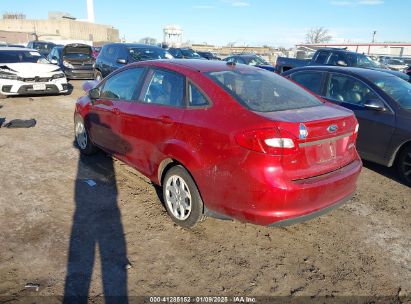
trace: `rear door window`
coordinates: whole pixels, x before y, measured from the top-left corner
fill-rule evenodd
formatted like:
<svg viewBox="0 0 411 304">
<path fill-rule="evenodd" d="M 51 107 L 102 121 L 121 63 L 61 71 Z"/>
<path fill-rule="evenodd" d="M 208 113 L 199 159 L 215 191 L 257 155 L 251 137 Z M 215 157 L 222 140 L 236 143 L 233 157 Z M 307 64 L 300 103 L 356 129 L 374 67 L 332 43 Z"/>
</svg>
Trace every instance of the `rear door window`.
<svg viewBox="0 0 411 304">
<path fill-rule="evenodd" d="M 171 106 L 180 107 L 184 106 L 184 88 L 185 78 L 181 75 L 174 72 L 163 70 L 157 69 L 159 70 L 151 70 L 148 77 L 148 83 L 146 80 L 146 89 L 143 90 L 143 101 L 146 103 L 158 104 Z"/>
<path fill-rule="evenodd" d="M 321 94 L 322 82 L 323 77 L 324 73 L 311 71 L 310 72 L 306 71 L 308 72 L 298 72 L 291 75 L 290 74 L 291 79 L 305 87 L 311 91 L 319 95 Z"/>
<path fill-rule="evenodd" d="M 330 54 L 330 52 L 328 51 L 319 51 L 319 52 L 315 60 L 315 63 L 318 64 L 326 64 L 327 61 Z"/>
<path fill-rule="evenodd" d="M 295 109 L 318 106 L 323 105 L 320 100 L 294 83 L 285 78 L 268 71 L 260 69 L 253 69 L 241 70 L 228 70 L 206 73 L 210 78 L 225 90 L 240 103 L 253 111 L 264 112 L 268 112 Z"/>
</svg>

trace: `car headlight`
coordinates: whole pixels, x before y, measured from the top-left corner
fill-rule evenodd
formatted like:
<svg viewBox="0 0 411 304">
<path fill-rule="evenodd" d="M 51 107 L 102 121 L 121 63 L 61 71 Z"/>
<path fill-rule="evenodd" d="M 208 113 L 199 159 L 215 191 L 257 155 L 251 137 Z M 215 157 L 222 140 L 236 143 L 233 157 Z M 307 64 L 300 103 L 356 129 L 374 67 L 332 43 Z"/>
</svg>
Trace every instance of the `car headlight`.
<svg viewBox="0 0 411 304">
<path fill-rule="evenodd" d="M 4 72 L 0 72 L 0 79 L 16 80 L 20 79 L 19 78 L 17 75 L 10 73 Z"/>
<path fill-rule="evenodd" d="M 66 61 L 63 61 L 63 65 L 68 68 L 73 69 L 74 67 L 72 64 Z"/>
<path fill-rule="evenodd" d="M 65 74 L 63 73 L 57 73 L 59 74 L 55 74 L 51 77 L 54 79 L 63 78 L 65 77 Z"/>
</svg>

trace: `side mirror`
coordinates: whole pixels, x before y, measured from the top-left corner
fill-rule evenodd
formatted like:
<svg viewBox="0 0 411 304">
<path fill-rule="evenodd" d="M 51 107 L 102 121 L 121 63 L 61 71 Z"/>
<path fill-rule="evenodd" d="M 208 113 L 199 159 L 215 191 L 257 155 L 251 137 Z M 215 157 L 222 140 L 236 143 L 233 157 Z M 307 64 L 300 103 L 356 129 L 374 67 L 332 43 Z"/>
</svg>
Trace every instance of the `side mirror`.
<svg viewBox="0 0 411 304">
<path fill-rule="evenodd" d="M 91 101 L 93 102 L 95 100 L 100 98 L 100 92 L 98 88 L 93 88 L 88 91 L 88 95 Z"/>
<path fill-rule="evenodd" d="M 122 64 L 127 64 L 127 60 L 125 59 L 119 58 L 118 60 L 117 58 L 117 63 Z"/>
<path fill-rule="evenodd" d="M 373 100 L 368 100 L 364 103 L 364 107 L 371 110 L 378 111 L 385 111 L 386 109 L 385 105 L 381 100 L 375 99 L 371 99 Z"/>
<path fill-rule="evenodd" d="M 52 64 L 58 64 L 58 62 L 57 57 L 53 56 L 50 61 Z"/>
<path fill-rule="evenodd" d="M 338 66 L 342 66 L 346 67 L 347 65 L 347 63 L 343 60 L 338 60 L 337 63 Z"/>
</svg>

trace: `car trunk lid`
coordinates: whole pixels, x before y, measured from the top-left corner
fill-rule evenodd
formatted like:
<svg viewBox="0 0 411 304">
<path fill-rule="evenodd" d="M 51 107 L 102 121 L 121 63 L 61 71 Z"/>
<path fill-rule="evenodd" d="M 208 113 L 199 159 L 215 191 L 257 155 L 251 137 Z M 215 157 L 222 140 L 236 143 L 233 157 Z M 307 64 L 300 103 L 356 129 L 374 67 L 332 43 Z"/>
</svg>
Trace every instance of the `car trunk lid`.
<svg viewBox="0 0 411 304">
<path fill-rule="evenodd" d="M 296 180 L 308 178 L 325 174 L 338 169 L 352 162 L 356 157 L 355 142 L 357 135 L 357 122 L 352 112 L 341 107 L 324 104 L 323 106 L 287 111 L 265 113 L 259 114 L 271 120 L 276 121 L 276 126 L 282 138 L 291 138 L 295 144 L 295 148 L 291 150 L 284 149 L 282 160 L 284 171 L 291 180 Z"/>
</svg>

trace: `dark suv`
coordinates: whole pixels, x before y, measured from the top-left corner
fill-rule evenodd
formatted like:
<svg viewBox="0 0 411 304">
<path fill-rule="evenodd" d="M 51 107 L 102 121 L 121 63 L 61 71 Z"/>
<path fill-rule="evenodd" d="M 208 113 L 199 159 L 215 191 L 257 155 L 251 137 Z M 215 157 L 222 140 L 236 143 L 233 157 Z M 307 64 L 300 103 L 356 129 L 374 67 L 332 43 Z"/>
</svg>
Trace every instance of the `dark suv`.
<svg viewBox="0 0 411 304">
<path fill-rule="evenodd" d="M 173 56 L 163 49 L 156 46 L 140 44 L 122 43 L 111 43 L 103 46 L 96 60 L 94 70 L 94 76 L 96 80 L 100 80 L 115 70 L 129 63 L 141 61 L 161 59 L 172 59 Z"/>
</svg>

